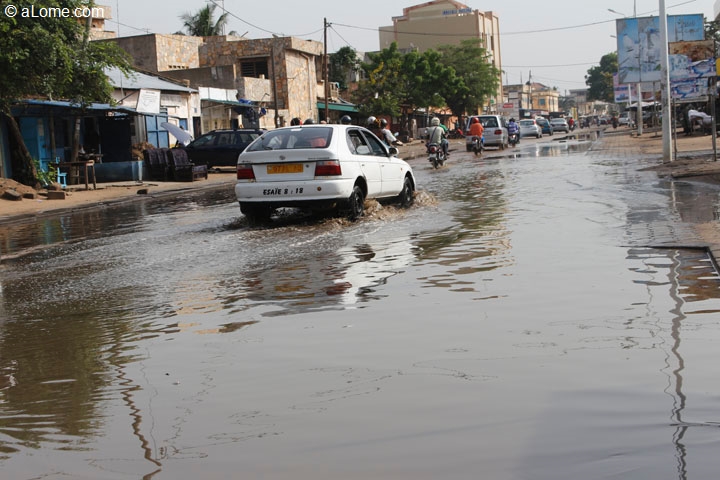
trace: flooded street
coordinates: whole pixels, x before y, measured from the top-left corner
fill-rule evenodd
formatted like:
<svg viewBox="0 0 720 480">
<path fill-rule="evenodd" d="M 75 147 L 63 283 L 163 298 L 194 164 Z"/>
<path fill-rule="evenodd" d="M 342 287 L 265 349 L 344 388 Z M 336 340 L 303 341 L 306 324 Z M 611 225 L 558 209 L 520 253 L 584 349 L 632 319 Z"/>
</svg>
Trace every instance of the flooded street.
<svg viewBox="0 0 720 480">
<path fill-rule="evenodd" d="M 594 152 L 588 142 L 525 145 L 509 154 L 487 150 L 481 160 L 459 150 L 437 171 L 423 157 L 411 161 L 421 190 L 411 210 L 369 204 L 369 214 L 356 224 L 340 219 L 311 220 L 287 213 L 267 228 L 248 228 L 231 190 L 180 197 L 181 202 L 153 200 L 0 228 L 0 466 L 2 478 L 187 479 L 261 478 L 266 479 L 491 479 L 713 478 L 720 467 L 720 385 L 720 280 L 707 253 L 696 245 L 692 224 L 717 219 L 718 186 L 660 181 L 654 173 L 638 171 L 638 160 Z"/>
</svg>

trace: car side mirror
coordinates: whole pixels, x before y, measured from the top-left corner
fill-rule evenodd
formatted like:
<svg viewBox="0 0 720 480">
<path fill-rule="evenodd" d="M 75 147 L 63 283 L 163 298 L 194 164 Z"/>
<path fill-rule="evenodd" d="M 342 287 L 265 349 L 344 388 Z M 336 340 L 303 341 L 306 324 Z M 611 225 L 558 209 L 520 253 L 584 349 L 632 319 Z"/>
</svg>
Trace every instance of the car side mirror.
<svg viewBox="0 0 720 480">
<path fill-rule="evenodd" d="M 399 150 L 395 147 L 391 147 L 393 146 L 389 147 L 389 152 L 390 156 L 397 156 L 399 152 Z"/>
</svg>

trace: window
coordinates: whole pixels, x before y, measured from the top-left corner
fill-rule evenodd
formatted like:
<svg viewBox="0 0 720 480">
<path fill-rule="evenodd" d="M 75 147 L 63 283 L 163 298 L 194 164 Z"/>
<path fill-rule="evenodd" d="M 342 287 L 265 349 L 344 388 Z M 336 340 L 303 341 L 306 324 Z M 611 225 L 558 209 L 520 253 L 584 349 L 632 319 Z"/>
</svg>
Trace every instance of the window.
<svg viewBox="0 0 720 480">
<path fill-rule="evenodd" d="M 370 154 L 370 149 L 367 145 L 364 138 L 358 130 L 348 130 L 347 138 L 347 143 L 350 150 L 353 154 Z M 363 146 L 367 148 L 358 148 Z"/>
<path fill-rule="evenodd" d="M 268 62 L 267 58 L 262 58 L 258 59 L 246 60 L 240 62 L 241 76 L 246 77 L 260 78 L 261 76 L 267 78 L 269 77 L 268 72 Z"/>
</svg>

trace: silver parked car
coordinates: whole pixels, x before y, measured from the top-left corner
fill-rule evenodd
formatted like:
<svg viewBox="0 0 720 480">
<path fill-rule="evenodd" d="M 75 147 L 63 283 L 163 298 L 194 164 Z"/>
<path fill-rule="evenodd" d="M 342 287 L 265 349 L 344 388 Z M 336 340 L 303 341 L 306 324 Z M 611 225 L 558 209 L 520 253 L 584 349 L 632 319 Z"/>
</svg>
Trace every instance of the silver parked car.
<svg viewBox="0 0 720 480">
<path fill-rule="evenodd" d="M 395 147 L 388 147 L 367 129 L 352 125 L 303 125 L 277 129 L 266 132 L 252 143 L 238 156 L 235 192 L 242 212 L 252 224 L 266 222 L 276 208 L 290 207 L 316 211 L 344 212 L 353 221 L 363 215 L 365 199 L 391 200 L 405 207 L 413 203 L 416 184 L 412 169 L 408 163 L 396 156 L 398 152 Z"/>
</svg>

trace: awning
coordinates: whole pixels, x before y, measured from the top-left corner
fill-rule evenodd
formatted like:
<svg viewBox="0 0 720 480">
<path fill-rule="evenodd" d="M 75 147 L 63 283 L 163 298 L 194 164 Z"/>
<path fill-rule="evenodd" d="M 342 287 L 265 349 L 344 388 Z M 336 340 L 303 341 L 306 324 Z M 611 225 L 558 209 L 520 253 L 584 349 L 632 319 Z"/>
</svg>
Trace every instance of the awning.
<svg viewBox="0 0 720 480">
<path fill-rule="evenodd" d="M 110 112 L 129 115 L 138 115 L 139 113 L 134 109 L 127 107 L 119 106 L 115 106 L 108 104 L 93 103 L 83 106 L 79 104 L 66 101 L 29 99 L 20 101 L 13 105 L 12 110 L 12 115 L 37 116 L 46 116 L 51 113 L 55 115 L 65 115 L 104 116 Z"/>
<path fill-rule="evenodd" d="M 353 104 L 347 103 L 336 103 L 330 102 L 328 105 L 328 110 L 347 112 L 358 112 L 357 106 Z M 317 102 L 317 107 L 320 111 L 325 109 L 325 102 Z"/>
</svg>

